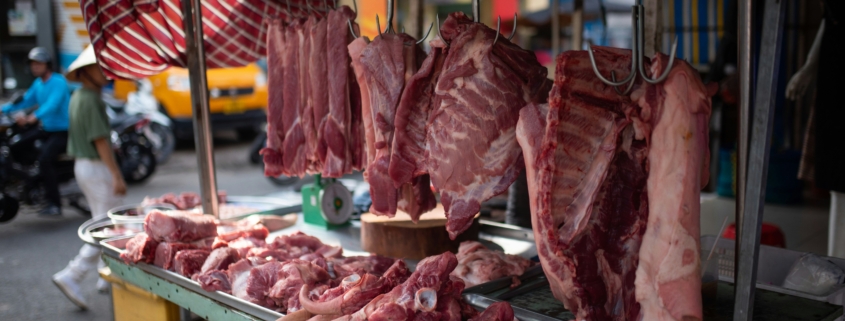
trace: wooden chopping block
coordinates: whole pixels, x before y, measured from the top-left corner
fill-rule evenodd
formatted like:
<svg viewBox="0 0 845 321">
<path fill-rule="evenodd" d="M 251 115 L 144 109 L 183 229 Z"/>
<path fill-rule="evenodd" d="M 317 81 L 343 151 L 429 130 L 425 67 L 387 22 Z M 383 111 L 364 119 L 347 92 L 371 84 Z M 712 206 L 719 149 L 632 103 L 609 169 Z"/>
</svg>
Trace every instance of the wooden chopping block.
<svg viewBox="0 0 845 321">
<path fill-rule="evenodd" d="M 361 216 L 361 242 L 363 250 L 369 252 L 389 257 L 419 260 L 429 256 L 441 254 L 447 251 L 456 253 L 461 242 L 471 240 L 477 240 L 480 228 L 479 215 L 476 215 L 470 228 L 458 236 L 454 242 L 450 239 L 445 227 L 447 219 L 442 205 L 438 204 L 436 208 L 430 212 L 422 215 L 418 223 L 414 224 L 408 214 L 400 211 L 392 218 L 366 213 Z"/>
</svg>

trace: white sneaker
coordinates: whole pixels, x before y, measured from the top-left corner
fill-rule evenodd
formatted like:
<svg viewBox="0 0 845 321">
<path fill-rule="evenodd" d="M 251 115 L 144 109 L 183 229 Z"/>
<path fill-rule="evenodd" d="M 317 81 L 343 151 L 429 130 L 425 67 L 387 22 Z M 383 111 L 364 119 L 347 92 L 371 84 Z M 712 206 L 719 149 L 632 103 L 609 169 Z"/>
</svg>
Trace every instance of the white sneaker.
<svg viewBox="0 0 845 321">
<path fill-rule="evenodd" d="M 108 282 L 101 278 L 98 278 L 98 280 L 96 284 L 96 289 L 97 287 L 98 292 L 103 293 L 108 293 L 109 289 L 110 289 L 110 285 Z"/>
<path fill-rule="evenodd" d="M 67 268 L 53 275 L 52 280 L 55 285 L 66 295 L 66 297 L 81 309 L 83 310 L 87 310 L 87 305 L 78 283 L 75 279 L 71 271 Z"/>
</svg>

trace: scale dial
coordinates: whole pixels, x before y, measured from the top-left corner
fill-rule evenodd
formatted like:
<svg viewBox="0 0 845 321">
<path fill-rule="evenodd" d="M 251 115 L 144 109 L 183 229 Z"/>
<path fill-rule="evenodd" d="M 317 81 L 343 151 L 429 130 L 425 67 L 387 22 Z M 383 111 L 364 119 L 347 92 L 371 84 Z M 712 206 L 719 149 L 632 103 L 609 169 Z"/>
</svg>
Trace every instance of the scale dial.
<svg viewBox="0 0 845 321">
<path fill-rule="evenodd" d="M 349 190 L 343 185 L 340 183 L 336 182 L 324 186 L 320 193 L 321 209 L 321 213 L 324 219 L 329 223 L 337 225 L 346 223 L 350 218 L 353 212 L 353 205 L 352 196 Z"/>
</svg>

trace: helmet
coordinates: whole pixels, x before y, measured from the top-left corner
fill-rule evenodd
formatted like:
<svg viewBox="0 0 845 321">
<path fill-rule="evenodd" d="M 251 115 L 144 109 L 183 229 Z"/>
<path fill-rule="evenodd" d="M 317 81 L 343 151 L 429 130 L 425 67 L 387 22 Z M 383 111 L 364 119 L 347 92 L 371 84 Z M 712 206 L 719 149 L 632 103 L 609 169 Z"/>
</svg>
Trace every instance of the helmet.
<svg viewBox="0 0 845 321">
<path fill-rule="evenodd" d="M 47 50 L 41 47 L 35 47 L 30 51 L 28 55 L 28 59 L 31 61 L 36 61 L 44 63 L 49 63 L 53 60 L 51 56 Z"/>
</svg>

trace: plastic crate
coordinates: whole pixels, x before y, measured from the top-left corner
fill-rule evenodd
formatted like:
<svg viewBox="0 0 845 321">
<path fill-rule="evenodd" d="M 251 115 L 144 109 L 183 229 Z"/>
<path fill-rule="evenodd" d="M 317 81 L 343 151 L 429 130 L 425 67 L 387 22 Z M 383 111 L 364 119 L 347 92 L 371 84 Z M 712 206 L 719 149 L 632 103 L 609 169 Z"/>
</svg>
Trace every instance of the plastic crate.
<svg viewBox="0 0 845 321">
<path fill-rule="evenodd" d="M 826 295 L 819 296 L 804 292 L 783 288 L 782 285 L 793 264 L 806 253 L 763 245 L 760 245 L 757 276 L 757 288 L 829 303 L 845 307 L 845 285 L 841 285 Z M 722 238 L 718 240 L 713 259 L 718 259 L 719 277 L 720 281 L 735 283 L 734 277 L 735 241 L 728 239 Z M 701 243 L 702 253 L 708 253 L 717 240 L 717 236 L 701 236 Z M 845 269 L 845 259 L 829 257 L 823 257 L 841 268 Z M 838 320 L 844 320 L 841 316 Z"/>
</svg>

